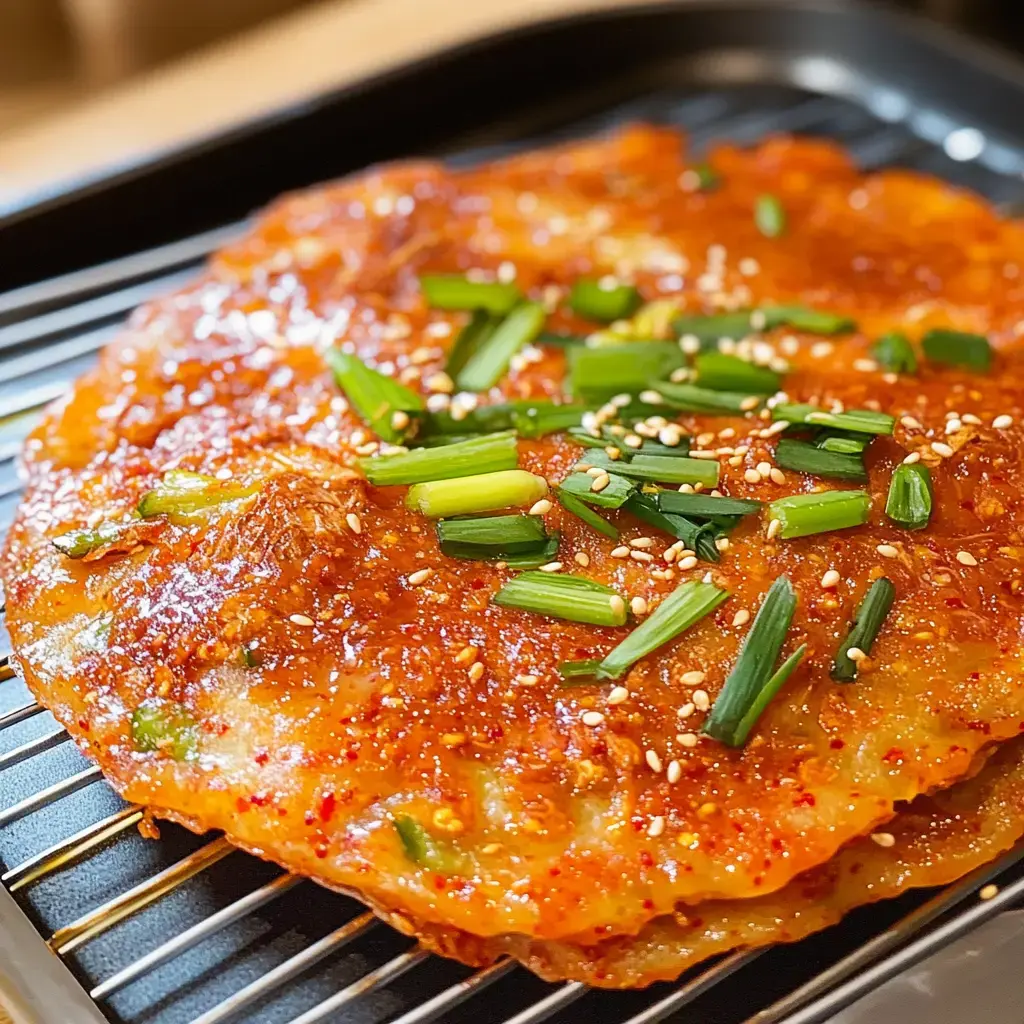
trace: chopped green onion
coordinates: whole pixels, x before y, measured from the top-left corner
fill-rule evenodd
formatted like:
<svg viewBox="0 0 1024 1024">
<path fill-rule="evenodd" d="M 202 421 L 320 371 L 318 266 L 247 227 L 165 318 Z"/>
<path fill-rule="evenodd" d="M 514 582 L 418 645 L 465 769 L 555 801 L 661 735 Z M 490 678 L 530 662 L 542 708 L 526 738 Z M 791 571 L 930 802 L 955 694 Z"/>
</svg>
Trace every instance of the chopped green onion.
<svg viewBox="0 0 1024 1024">
<path fill-rule="evenodd" d="M 762 506 L 761 502 L 750 499 L 740 499 L 674 491 L 660 491 L 657 495 L 657 506 L 664 512 L 699 518 L 717 518 L 725 516 L 744 516 L 758 512 Z"/>
<path fill-rule="evenodd" d="M 670 342 L 637 342 L 626 345 L 604 348 L 570 348 L 568 355 L 569 378 L 573 394 L 588 401 L 602 401 L 624 392 L 637 392 L 644 388 L 648 380 L 665 376 L 682 365 L 683 357 L 677 345 Z"/>
<path fill-rule="evenodd" d="M 651 389 L 659 395 L 667 405 L 681 411 L 719 415 L 740 414 L 757 410 L 761 404 L 761 398 L 744 393 L 722 391 L 699 387 L 695 385 L 658 380 L 650 385 Z"/>
<path fill-rule="evenodd" d="M 587 319 L 603 322 L 609 322 L 626 318 L 632 315 L 641 304 L 641 298 L 637 289 L 631 285 L 617 285 L 605 288 L 600 282 L 581 278 L 575 282 L 570 293 L 569 302 L 570 308 L 578 315 Z"/>
<path fill-rule="evenodd" d="M 719 391 L 732 391 L 747 394 L 770 394 L 778 391 L 781 384 L 781 376 L 774 371 L 731 355 L 715 351 L 707 351 L 697 355 L 694 363 L 696 371 L 695 385 Z"/>
<path fill-rule="evenodd" d="M 768 705 L 798 666 L 807 652 L 807 643 L 801 645 L 790 655 L 767 681 L 756 696 L 734 732 L 735 741 L 732 745 L 739 746 L 743 744 L 752 729 Z"/>
<path fill-rule="evenodd" d="M 774 458 L 779 467 L 815 476 L 842 479 L 860 482 L 868 480 L 862 454 L 844 453 L 833 452 L 802 441 L 784 438 L 778 443 Z"/>
<path fill-rule="evenodd" d="M 484 339 L 458 375 L 456 381 L 460 389 L 473 392 L 483 392 L 492 387 L 505 373 L 513 356 L 525 345 L 534 340 L 543 327 L 546 315 L 544 307 L 538 303 L 525 302 L 512 310 L 488 337 Z"/>
<path fill-rule="evenodd" d="M 108 521 L 103 521 L 93 528 L 76 528 L 57 535 L 52 540 L 53 546 L 67 557 L 75 559 L 82 558 L 102 548 L 118 541 L 133 524 Z"/>
<path fill-rule="evenodd" d="M 788 578 L 782 576 L 775 581 L 767 593 L 750 629 L 742 644 L 735 664 L 730 672 L 703 728 L 704 733 L 730 746 L 742 746 L 756 719 L 750 713 L 772 677 L 773 669 L 791 624 L 797 603 L 796 594 Z M 744 731 L 743 722 L 749 722 Z"/>
<path fill-rule="evenodd" d="M 817 447 L 826 451 L 844 454 L 857 454 L 862 453 L 870 442 L 870 436 L 846 436 L 839 434 L 825 433 L 814 442 Z"/>
<path fill-rule="evenodd" d="M 406 452 L 361 458 L 358 463 L 370 483 L 376 486 L 387 486 L 413 484 L 464 477 L 515 469 L 518 463 L 518 451 L 516 437 L 512 431 L 477 437 L 437 447 L 419 448 Z"/>
<path fill-rule="evenodd" d="M 516 402 L 517 407 L 513 415 L 514 425 L 520 436 L 526 438 L 535 438 L 580 426 L 582 418 L 588 411 L 592 411 L 594 407 L 583 404 L 558 404 L 546 401 Z"/>
<path fill-rule="evenodd" d="M 471 281 L 462 275 L 451 274 L 447 275 L 425 275 L 420 278 L 420 285 L 429 306 L 437 309 L 475 311 L 482 310 L 495 315 L 506 315 L 521 301 L 522 295 L 518 287 L 511 283 Z"/>
<path fill-rule="evenodd" d="M 626 620 L 626 606 L 621 596 L 611 589 L 580 577 L 541 572 L 526 572 L 508 581 L 492 598 L 493 603 L 566 620 L 606 626 L 622 626 Z"/>
<path fill-rule="evenodd" d="M 629 460 L 611 460 L 604 451 L 593 450 L 583 458 L 576 468 L 581 469 L 592 466 L 601 468 L 612 474 L 634 479 L 678 484 L 687 483 L 692 484 L 701 483 L 712 488 L 717 485 L 721 465 L 715 460 L 701 460 L 683 457 L 638 454 Z"/>
<path fill-rule="evenodd" d="M 523 571 L 536 569 L 557 559 L 561 536 L 559 531 L 553 531 L 544 545 L 526 552 L 509 555 L 499 560 L 506 568 L 518 571 Z"/>
<path fill-rule="evenodd" d="M 802 494 L 779 499 L 767 506 L 770 519 L 777 519 L 781 524 L 780 534 L 783 540 L 862 525 L 867 522 L 871 506 L 870 496 L 862 490 L 849 490 Z"/>
<path fill-rule="evenodd" d="M 933 496 L 931 476 L 929 469 L 919 463 L 897 465 L 892 477 L 885 510 L 889 518 L 908 529 L 921 529 L 927 526 L 931 516 L 933 504 Z"/>
<path fill-rule="evenodd" d="M 710 583 L 689 581 L 683 583 L 657 606 L 652 614 L 638 626 L 604 658 L 599 667 L 600 675 L 617 679 L 639 660 L 670 641 L 713 611 L 728 598 L 729 593 Z"/>
<path fill-rule="evenodd" d="M 914 349 L 908 339 L 902 333 L 894 332 L 880 338 L 872 345 L 871 354 L 875 361 L 884 369 L 891 372 L 912 374 L 917 372 L 918 362 Z"/>
<path fill-rule="evenodd" d="M 442 518 L 533 504 L 547 493 L 547 481 L 524 470 L 507 470 L 451 479 L 434 480 L 417 484 L 410 488 L 406 498 L 407 507 L 417 510 L 431 518 Z"/>
<path fill-rule="evenodd" d="M 993 351 L 988 339 L 981 335 L 950 330 L 934 329 L 927 332 L 922 339 L 921 344 L 926 359 L 932 362 L 953 366 L 961 366 L 977 372 L 988 372 L 991 367 Z"/>
<path fill-rule="evenodd" d="M 367 366 L 357 356 L 330 348 L 324 357 L 331 369 L 335 380 L 359 415 L 384 440 L 396 443 L 404 438 L 411 424 L 411 418 L 419 415 L 425 406 L 422 397 L 397 381 Z"/>
<path fill-rule="evenodd" d="M 548 536 L 542 517 L 537 515 L 508 514 L 504 515 L 440 520 L 436 525 L 438 539 L 443 549 L 445 544 L 455 544 L 486 549 L 492 553 L 485 556 L 500 558 L 529 551 L 546 543 Z"/>
<path fill-rule="evenodd" d="M 599 491 L 591 490 L 595 479 L 584 472 L 574 472 L 559 485 L 559 490 L 572 496 L 588 504 L 608 508 L 620 508 L 636 488 L 631 481 L 617 475 L 610 475 L 609 484 Z"/>
<path fill-rule="evenodd" d="M 440 874 L 451 875 L 459 872 L 463 867 L 463 859 L 447 844 L 440 842 L 428 833 L 421 824 L 409 815 L 397 815 L 393 823 L 406 855 L 411 861 L 422 867 Z"/>
<path fill-rule="evenodd" d="M 655 497 L 636 491 L 625 504 L 625 509 L 642 521 L 680 540 L 701 560 L 718 563 L 721 557 L 715 542 L 718 536 L 717 524 L 710 522 L 698 522 L 680 515 L 669 514 L 658 509 Z"/>
<path fill-rule="evenodd" d="M 537 344 L 543 344 L 560 347 L 569 347 L 586 344 L 586 336 L 558 332 L 542 331 L 535 340 Z"/>
<path fill-rule="evenodd" d="M 858 674 L 858 661 L 849 656 L 850 650 L 857 650 L 868 656 L 895 598 L 895 588 L 891 580 L 883 576 L 873 583 L 856 611 L 851 629 L 836 654 L 830 678 L 840 682 L 854 681 Z"/>
<path fill-rule="evenodd" d="M 691 172 L 695 177 L 697 185 L 697 191 L 706 192 L 714 190 L 721 182 L 721 177 L 717 171 L 708 163 L 702 163 L 692 168 Z"/>
<path fill-rule="evenodd" d="M 556 492 L 560 504 L 571 514 L 575 516 L 594 529 L 614 540 L 619 538 L 619 531 L 616 526 L 597 513 L 577 497 L 560 486 Z"/>
<path fill-rule="evenodd" d="M 766 237 L 774 239 L 782 236 L 786 232 L 787 220 L 786 212 L 781 202 L 776 196 L 769 194 L 763 194 L 757 198 L 754 210 L 754 219 L 759 232 Z"/>
<path fill-rule="evenodd" d="M 260 490 L 260 484 L 245 486 L 227 484 L 211 476 L 180 470 L 174 470 L 166 473 L 157 487 L 145 493 L 137 504 L 137 512 L 143 519 L 166 514 L 174 521 L 186 523 L 196 514 L 224 503 L 252 496 Z"/>
<path fill-rule="evenodd" d="M 703 346 L 717 345 L 719 341 L 726 339 L 737 341 L 742 339 L 751 333 L 751 313 L 747 311 L 705 315 L 695 314 L 681 316 L 674 320 L 672 326 L 680 338 L 689 336 L 696 337 Z"/>
<path fill-rule="evenodd" d="M 131 730 L 133 743 L 136 750 L 146 752 L 165 751 L 175 760 L 192 760 L 198 755 L 198 724 L 189 710 L 179 703 L 154 698 L 146 700 L 134 710 L 131 720 Z"/>
<path fill-rule="evenodd" d="M 419 445 L 427 444 L 432 438 L 450 435 L 463 436 L 498 432 L 513 429 L 518 409 L 518 402 L 478 405 L 475 409 L 454 416 L 450 410 L 434 413 L 427 412 L 422 418 L 420 430 L 412 443 Z M 450 443 L 443 439 L 440 443 Z"/>
<path fill-rule="evenodd" d="M 262 663 L 262 657 L 257 643 L 254 641 L 241 645 L 240 654 L 242 665 L 247 668 L 252 668 L 259 667 Z"/>
<path fill-rule="evenodd" d="M 462 328 L 448 354 L 444 371 L 454 380 L 480 346 L 490 338 L 499 322 L 493 315 L 482 309 L 477 309 L 473 313 L 468 323 Z"/>
<path fill-rule="evenodd" d="M 597 677 L 598 669 L 600 665 L 600 659 L 585 659 L 585 660 L 561 662 L 557 668 L 562 686 L 575 686 L 593 684 L 598 684 L 602 681 Z"/>
<path fill-rule="evenodd" d="M 642 442 L 640 448 L 631 448 L 625 444 L 621 435 L 615 433 L 603 426 L 600 437 L 595 437 L 584 429 L 569 430 L 572 439 L 587 448 L 600 449 L 617 448 L 626 461 L 639 454 L 677 458 L 688 457 L 690 448 L 690 437 L 681 435 L 679 444 L 671 446 L 646 438 Z"/>
<path fill-rule="evenodd" d="M 833 413 L 809 404 L 777 404 L 772 411 L 772 418 L 776 421 L 784 420 L 792 424 L 805 424 L 809 426 L 818 426 L 832 429 L 879 435 L 892 435 L 895 424 L 895 418 L 887 414 L 870 410 L 847 410 L 841 413 Z"/>
<path fill-rule="evenodd" d="M 808 333 L 831 335 L 850 332 L 856 329 L 856 322 L 850 318 L 840 314 L 799 305 L 763 306 L 760 311 L 765 321 L 765 330 L 785 326 Z"/>
</svg>

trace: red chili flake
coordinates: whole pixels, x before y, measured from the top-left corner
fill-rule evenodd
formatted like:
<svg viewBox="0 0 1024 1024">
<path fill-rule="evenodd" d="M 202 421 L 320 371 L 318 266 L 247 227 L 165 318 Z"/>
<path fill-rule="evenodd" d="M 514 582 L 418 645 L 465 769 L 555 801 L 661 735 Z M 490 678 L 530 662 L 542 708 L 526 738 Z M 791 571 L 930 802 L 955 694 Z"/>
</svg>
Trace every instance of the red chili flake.
<svg viewBox="0 0 1024 1024">
<path fill-rule="evenodd" d="M 328 846 L 326 840 L 319 840 L 314 846 L 314 852 L 316 857 L 320 859 L 326 858 L 328 854 Z"/>
<path fill-rule="evenodd" d="M 433 880 L 435 888 L 440 891 L 444 890 L 447 887 L 448 879 L 441 875 L 435 875 Z"/>
<path fill-rule="evenodd" d="M 358 760 L 359 755 L 357 750 L 350 749 L 345 752 L 346 758 L 350 761 L 354 761 Z"/>
<path fill-rule="evenodd" d="M 272 798 L 271 795 L 264 791 L 250 795 L 249 800 L 252 805 L 262 807 L 271 802 Z"/>
<path fill-rule="evenodd" d="M 88 719 L 83 718 L 79 718 L 77 723 L 79 728 L 84 731 L 88 732 L 90 729 L 90 723 Z"/>
<path fill-rule="evenodd" d="M 332 790 L 323 795 L 320 801 L 319 812 L 320 820 L 327 823 L 333 815 L 336 805 L 336 798 Z"/>
<path fill-rule="evenodd" d="M 653 900 L 648 898 L 643 901 L 643 908 L 648 911 L 654 910 L 655 905 Z"/>
<path fill-rule="evenodd" d="M 249 803 L 244 797 L 238 797 L 236 800 L 236 810 L 241 813 L 248 811 L 251 808 Z"/>
<path fill-rule="evenodd" d="M 892 747 L 884 754 L 882 760 L 887 762 L 900 761 L 904 758 L 904 753 L 901 748 L 896 747 Z"/>
<path fill-rule="evenodd" d="M 258 751 L 254 758 L 255 763 L 259 765 L 265 765 L 269 760 L 269 752 L 265 750 Z"/>
<path fill-rule="evenodd" d="M 474 578 L 470 583 L 471 588 L 475 590 L 482 589 L 486 584 L 482 579 L 478 578 Z"/>
<path fill-rule="evenodd" d="M 304 814 L 304 823 L 308 826 L 312 826 L 316 820 L 316 816 L 312 810 L 307 810 Z"/>
<path fill-rule="evenodd" d="M 814 807 L 816 804 L 816 798 L 811 792 L 805 792 L 794 800 L 794 806 L 803 806 Z"/>
<path fill-rule="evenodd" d="M 640 861 L 642 866 L 646 868 L 652 867 L 654 863 L 654 860 L 650 853 L 645 850 L 640 852 Z"/>
<path fill-rule="evenodd" d="M 830 748 L 834 750 L 839 750 L 844 749 L 845 745 L 844 741 L 840 739 L 832 739 L 830 742 Z"/>
<path fill-rule="evenodd" d="M 560 867 L 556 866 L 552 866 L 549 870 L 549 875 L 552 877 L 558 877 L 561 873 Z"/>
</svg>

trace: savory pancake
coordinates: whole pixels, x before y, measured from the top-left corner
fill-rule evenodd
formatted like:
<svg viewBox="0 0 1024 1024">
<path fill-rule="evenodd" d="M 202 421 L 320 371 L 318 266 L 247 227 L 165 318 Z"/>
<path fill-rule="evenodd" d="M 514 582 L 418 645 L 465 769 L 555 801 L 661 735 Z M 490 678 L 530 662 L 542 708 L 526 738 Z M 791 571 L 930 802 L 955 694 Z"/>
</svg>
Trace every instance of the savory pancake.
<svg viewBox="0 0 1024 1024">
<path fill-rule="evenodd" d="M 1024 743 L 1016 740 L 1002 748 L 975 777 L 933 796 L 920 796 L 879 832 L 853 841 L 827 863 L 804 873 L 773 894 L 746 900 L 711 901 L 651 920 L 635 937 L 617 937 L 592 945 L 507 936 L 482 939 L 467 933 L 420 932 L 421 941 L 435 951 L 480 966 L 509 954 L 543 977 L 553 980 L 575 980 L 603 988 L 642 987 L 657 981 L 669 981 L 709 957 L 735 949 L 798 941 L 839 921 L 849 910 L 918 888 L 944 885 L 988 862 L 1013 845 L 1024 833 Z"/>
<path fill-rule="evenodd" d="M 676 133 L 643 128 L 460 172 L 425 163 L 397 165 L 281 200 L 191 287 L 145 306 L 29 440 L 25 459 L 27 491 L 2 555 L 10 634 L 26 681 L 125 797 L 198 829 L 220 828 L 237 844 L 420 925 L 593 943 L 697 901 L 763 897 L 890 819 L 896 804 L 956 782 L 986 749 L 1024 729 L 1021 671 L 1021 352 L 1017 334 L 1024 232 L 975 198 L 926 177 L 894 171 L 863 177 L 834 145 L 777 138 L 749 151 L 724 146 L 710 156 L 713 174 L 691 165 Z M 443 553 L 430 513 L 480 512 L 506 505 L 538 517 L 516 525 L 547 537 L 546 570 L 590 582 L 513 584 L 514 559 Z M 433 483 L 474 469 L 472 459 L 413 460 L 427 490 L 379 484 L 407 459 L 377 445 L 496 428 L 518 428 L 514 476 Z M 518 405 L 488 419 L 482 407 L 531 398 L 549 423 L 567 377 L 592 410 L 581 433 L 546 432 Z M 666 492 L 632 491 L 635 481 L 684 483 L 685 493 L 783 505 L 731 504 L 729 515 L 665 519 Z M 629 499 L 646 518 L 606 507 L 580 519 L 528 472 L 554 483 L 571 478 L 589 502 Z M 561 680 L 559 663 L 604 658 L 601 678 Z M 747 308 L 740 330 L 714 326 L 707 314 Z M 771 588 L 770 605 L 742 657 L 739 650 Z M 467 309 L 488 309 L 476 341 Z M 507 439 L 497 439 L 495 461 L 506 473 Z M 709 342 L 725 362 L 699 361 Z M 904 490 L 889 500 L 897 466 Z"/>
</svg>

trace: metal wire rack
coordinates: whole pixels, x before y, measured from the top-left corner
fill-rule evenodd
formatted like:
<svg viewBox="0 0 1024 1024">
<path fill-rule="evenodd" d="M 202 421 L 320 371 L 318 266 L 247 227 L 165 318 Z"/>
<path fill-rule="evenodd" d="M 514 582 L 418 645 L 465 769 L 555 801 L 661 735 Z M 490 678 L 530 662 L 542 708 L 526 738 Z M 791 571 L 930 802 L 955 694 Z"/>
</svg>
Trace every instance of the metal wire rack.
<svg viewBox="0 0 1024 1024">
<path fill-rule="evenodd" d="M 356 904 L 238 853 L 221 837 L 198 839 L 171 827 L 160 844 L 142 843 L 136 832 L 143 810 L 121 804 L 40 706 L 29 699 L 5 655 L 0 658 L 0 861 L 12 864 L 0 876 L 0 918 L 36 989 L 72 991 L 63 1020 L 87 1022 L 147 1020 L 170 1024 L 213 1024 L 241 1020 L 298 1024 L 342 1020 L 412 1024 L 469 1019 L 517 1024 L 569 1019 L 634 1024 L 686 1019 L 730 987 L 720 984 L 740 972 L 758 980 L 712 1018 L 729 1024 L 814 1024 L 1024 898 L 1024 879 L 1011 872 L 1024 858 L 1024 846 L 928 899 L 910 898 L 879 924 L 841 927 L 831 940 L 787 959 L 785 950 L 737 952 L 642 994 L 593 993 L 581 984 L 545 985 L 509 961 L 473 972 L 430 956 L 384 926 Z M 39 409 L 63 390 L 136 304 L 187 279 L 207 254 L 243 229 L 236 223 L 184 241 L 0 296 L 0 529 L 8 524 L 19 492 L 13 460 Z M 577 134 L 638 117 L 685 125 L 698 146 L 720 137 L 749 142 L 768 131 L 800 131 L 840 138 L 864 167 L 906 163 L 972 187 L 999 203 L 1015 203 L 1024 191 L 1020 183 L 964 155 L 965 126 L 887 107 L 872 94 L 824 96 L 789 87 L 715 88 L 645 97 L 571 129 Z M 976 898 L 982 885 L 1009 877 L 992 899 Z M 94 955 L 91 950 L 123 932 L 127 935 Z M 459 154 L 462 160 L 492 154 L 491 149 Z M 264 933 L 280 918 L 286 923 L 267 940 Z M 41 957 L 42 939 L 55 956 Z"/>
</svg>

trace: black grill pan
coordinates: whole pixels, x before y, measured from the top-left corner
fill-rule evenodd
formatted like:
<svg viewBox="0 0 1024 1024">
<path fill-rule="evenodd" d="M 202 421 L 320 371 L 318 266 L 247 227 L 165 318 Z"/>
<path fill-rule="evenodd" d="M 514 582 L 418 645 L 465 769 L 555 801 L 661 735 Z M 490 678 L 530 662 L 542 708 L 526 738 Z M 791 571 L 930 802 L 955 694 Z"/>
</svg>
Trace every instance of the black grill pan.
<svg viewBox="0 0 1024 1024">
<path fill-rule="evenodd" d="M 977 190 L 1008 211 L 1024 201 L 1024 75 L 1014 62 L 922 22 L 871 6 L 815 3 L 720 3 L 663 4 L 558 20 L 468 45 L 354 88 L 317 98 L 224 136 L 7 212 L 0 229 L 0 392 L 0 529 L 6 528 L 18 499 L 13 457 L 42 404 L 60 394 L 134 305 L 187 279 L 211 249 L 242 232 L 248 211 L 283 191 L 397 156 L 434 154 L 462 164 L 640 119 L 685 127 L 698 147 L 723 138 L 747 143 L 779 130 L 836 138 L 866 167 L 913 166 Z M 550 986 L 507 964 L 481 973 L 419 953 L 409 941 L 367 918 L 359 905 L 223 846 L 216 835 L 198 837 L 166 824 L 157 843 L 138 836 L 138 812 L 124 805 L 0 661 L 0 729 L 0 1001 L 12 1004 L 18 1024 L 209 1024 L 229 1020 L 259 1024 L 476 1022 L 480 1024 L 650 1024 L 664 1020 L 710 1024 L 814 1024 L 1019 900 L 1024 883 L 1014 868 L 1024 849 L 941 893 L 910 894 L 892 903 L 855 912 L 840 926 L 800 945 L 729 957 L 644 993 L 594 993 L 577 986 Z M 1001 886 L 995 898 L 980 902 L 977 892 L 994 877 Z"/>
</svg>

